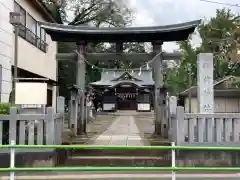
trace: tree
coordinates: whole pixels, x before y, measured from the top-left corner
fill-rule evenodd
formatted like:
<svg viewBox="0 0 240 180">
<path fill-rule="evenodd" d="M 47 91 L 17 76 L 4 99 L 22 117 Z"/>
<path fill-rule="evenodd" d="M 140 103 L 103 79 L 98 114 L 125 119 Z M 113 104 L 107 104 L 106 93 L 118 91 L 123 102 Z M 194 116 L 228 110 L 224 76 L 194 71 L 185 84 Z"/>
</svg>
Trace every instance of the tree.
<svg viewBox="0 0 240 180">
<path fill-rule="evenodd" d="M 210 52 L 214 53 L 214 75 L 215 79 L 218 79 L 228 75 L 232 75 L 234 71 L 236 71 L 240 66 L 240 59 L 237 59 L 235 55 L 236 53 L 237 47 L 240 43 L 239 33 L 240 23 L 240 17 L 234 14 L 228 9 L 217 9 L 216 12 L 216 17 L 212 18 L 209 23 L 201 24 L 198 29 L 202 39 L 202 52 Z"/>
<path fill-rule="evenodd" d="M 177 42 L 183 55 L 182 56 L 178 64 L 173 68 L 168 69 L 166 75 L 166 83 L 169 90 L 172 94 L 176 94 L 182 91 L 192 85 L 194 85 L 197 80 L 197 64 L 196 62 L 197 54 L 201 52 L 201 48 L 193 48 L 189 40 L 185 41 Z M 189 77 L 191 74 L 191 84 L 189 84 Z"/>
<path fill-rule="evenodd" d="M 63 0 L 60 7 L 57 0 L 43 0 L 46 6 L 48 6 L 55 18 L 62 19 L 57 22 L 66 22 L 70 25 L 74 25 L 76 26 L 89 24 L 87 25 L 99 27 L 105 26 L 114 27 L 124 27 L 131 24 L 133 17 L 133 11 L 129 8 L 124 0 Z M 75 84 L 75 80 L 76 68 L 74 64 L 75 63 L 63 61 L 59 63 L 59 79 L 60 89 L 59 87 L 60 94 L 64 96 L 68 96 L 68 91 L 67 86 L 70 85 Z M 137 66 L 138 64 L 129 62 L 123 63 L 117 60 L 110 63 L 95 62 L 94 66 L 100 66 L 103 68 L 128 67 Z M 98 44 L 88 44 L 88 52 L 110 52 L 114 49 L 115 45 L 110 45 L 110 47 L 105 46 L 103 42 Z M 89 82 L 99 80 L 100 74 L 100 69 L 93 69 L 92 66 L 87 64 L 86 69 L 86 81 Z M 66 53 L 71 52 L 76 49 L 76 44 L 74 43 L 58 42 L 58 52 L 62 53 Z M 144 50 L 144 45 L 137 43 L 127 43 L 123 45 L 127 54 L 134 51 L 143 52 Z M 70 22 L 66 12 L 74 12 L 74 18 Z"/>
<path fill-rule="evenodd" d="M 210 20 L 201 24 L 197 29 L 199 33 L 202 40 L 202 43 L 200 47 L 194 48 L 191 44 L 189 40 L 182 42 L 178 42 L 180 50 L 183 54 L 177 67 L 172 69 L 168 70 L 166 80 L 167 85 L 173 94 L 176 94 L 189 87 L 197 84 L 197 55 L 201 52 L 209 52 L 213 53 L 214 57 L 214 79 L 217 80 L 229 75 L 233 75 L 240 76 L 240 58 L 236 56 L 239 47 L 240 41 L 240 16 L 233 14 L 230 10 L 226 9 L 217 9 L 216 12 L 216 16 L 211 18 Z M 189 84 L 189 72 L 193 83 Z"/>
<path fill-rule="evenodd" d="M 131 23 L 132 19 L 132 11 L 126 4 L 125 0 L 59 0 L 61 1 L 55 0 L 42 0 L 46 5 L 52 12 L 54 16 L 60 15 L 63 23 L 67 21 L 69 25 L 78 25 L 92 23 L 90 24 L 99 27 L 102 25 L 115 26 L 119 27 L 124 26 Z M 67 12 L 74 12 L 74 18 L 68 22 Z M 60 4 L 57 2 L 61 2 Z"/>
</svg>

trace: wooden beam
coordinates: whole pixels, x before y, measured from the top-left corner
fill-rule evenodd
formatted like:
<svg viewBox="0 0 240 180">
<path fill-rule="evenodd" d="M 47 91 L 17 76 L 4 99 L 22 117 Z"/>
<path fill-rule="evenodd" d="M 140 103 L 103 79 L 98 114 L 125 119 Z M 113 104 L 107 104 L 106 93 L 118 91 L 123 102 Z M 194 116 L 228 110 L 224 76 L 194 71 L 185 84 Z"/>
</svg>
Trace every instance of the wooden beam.
<svg viewBox="0 0 240 180">
<path fill-rule="evenodd" d="M 148 61 L 153 58 L 153 56 L 152 54 L 144 53 L 133 53 L 129 54 L 119 53 L 88 53 L 86 56 L 87 60 L 92 62 L 93 61 L 99 61 L 97 60 L 106 61 L 116 60 L 125 61 Z"/>
<path fill-rule="evenodd" d="M 87 60 L 92 62 L 93 61 L 101 60 L 102 61 L 107 61 L 112 60 L 119 59 L 122 61 L 150 61 L 154 56 L 154 54 L 152 53 L 132 53 L 128 54 L 120 53 L 88 53 L 86 56 Z M 165 60 L 179 60 L 181 56 L 181 53 L 177 52 L 172 52 L 174 53 L 162 53 L 162 59 Z"/>
<path fill-rule="evenodd" d="M 168 53 L 164 52 L 162 53 L 163 59 L 164 60 L 179 60 L 182 55 L 182 53 L 180 52 L 176 52 Z"/>
<path fill-rule="evenodd" d="M 132 53 L 128 54 L 122 53 L 86 53 L 86 60 L 92 62 L 101 60 L 102 61 L 107 61 L 119 59 L 122 61 L 150 61 L 154 56 L 154 54 L 152 53 Z M 71 60 L 76 61 L 77 55 L 76 53 L 57 53 L 56 57 L 58 61 Z M 177 52 L 169 53 L 164 53 L 163 51 L 162 55 L 162 59 L 165 60 L 179 60 L 181 56 L 181 53 Z"/>
<path fill-rule="evenodd" d="M 56 55 L 56 59 L 59 61 L 76 61 L 77 59 L 77 53 L 73 52 L 71 53 L 57 53 Z"/>
</svg>

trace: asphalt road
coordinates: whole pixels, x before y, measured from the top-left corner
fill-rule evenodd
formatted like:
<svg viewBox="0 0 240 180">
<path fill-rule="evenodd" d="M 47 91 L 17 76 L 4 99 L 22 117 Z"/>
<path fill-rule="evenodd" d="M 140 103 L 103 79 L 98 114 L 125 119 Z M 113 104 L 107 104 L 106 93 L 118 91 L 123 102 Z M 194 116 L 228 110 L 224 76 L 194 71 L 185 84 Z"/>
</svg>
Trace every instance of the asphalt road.
<svg viewBox="0 0 240 180">
<path fill-rule="evenodd" d="M 96 179 L 101 180 L 127 180 L 138 179 L 145 180 L 156 179 L 169 180 L 173 179 L 171 173 L 157 172 L 147 172 L 140 171 L 138 172 L 48 172 L 42 173 L 44 172 L 38 173 L 40 172 L 34 173 L 16 173 L 16 177 L 15 180 L 62 180 L 60 179 L 69 180 L 92 180 Z M 176 178 L 176 180 L 181 179 L 181 180 L 185 179 L 194 180 L 196 179 L 201 180 L 235 180 L 239 180 L 240 178 L 240 173 L 236 172 L 227 173 L 221 172 L 216 172 L 212 173 L 208 172 L 204 173 L 197 172 L 199 173 L 177 173 Z M 0 173 L 0 180 L 9 180 L 9 176 L 8 173 Z"/>
</svg>

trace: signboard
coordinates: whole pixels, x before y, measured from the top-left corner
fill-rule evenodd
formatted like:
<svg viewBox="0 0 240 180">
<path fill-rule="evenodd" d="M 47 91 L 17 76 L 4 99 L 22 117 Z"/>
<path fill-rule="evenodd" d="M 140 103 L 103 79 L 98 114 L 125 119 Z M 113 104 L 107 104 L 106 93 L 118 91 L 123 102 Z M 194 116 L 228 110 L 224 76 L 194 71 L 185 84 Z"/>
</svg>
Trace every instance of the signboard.
<svg viewBox="0 0 240 180">
<path fill-rule="evenodd" d="M 197 62 L 198 64 L 198 77 L 197 75 L 198 81 L 198 105 L 199 113 L 214 113 L 214 97 L 213 78 L 213 54 L 211 53 L 200 53 L 198 56 Z"/>
<path fill-rule="evenodd" d="M 46 105 L 47 103 L 47 83 L 43 83 L 25 82 L 20 82 L 16 83 L 16 104 L 23 105 L 31 105 L 35 106 L 40 105 Z"/>
</svg>

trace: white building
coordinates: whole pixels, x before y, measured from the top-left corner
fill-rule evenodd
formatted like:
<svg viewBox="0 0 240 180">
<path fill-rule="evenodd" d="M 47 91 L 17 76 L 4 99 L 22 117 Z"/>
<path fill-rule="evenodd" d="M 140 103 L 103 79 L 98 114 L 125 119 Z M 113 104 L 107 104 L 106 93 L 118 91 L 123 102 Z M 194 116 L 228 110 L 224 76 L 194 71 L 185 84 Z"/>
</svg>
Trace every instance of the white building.
<svg viewBox="0 0 240 180">
<path fill-rule="evenodd" d="M 9 22 L 9 13 L 13 11 L 20 12 L 21 16 L 21 24 L 19 34 L 18 63 L 18 77 L 25 78 L 47 78 L 48 86 L 48 105 L 55 105 L 56 89 L 54 85 L 56 81 L 56 59 L 55 57 L 57 49 L 57 44 L 51 40 L 50 36 L 47 35 L 43 29 L 42 30 L 36 21 L 41 21 L 54 22 L 54 19 L 51 14 L 47 11 L 45 6 L 41 2 L 40 0 L 0 0 L 0 76 L 1 102 L 8 102 L 12 86 L 12 81 L 14 57 L 14 30 L 13 26 Z"/>
</svg>

